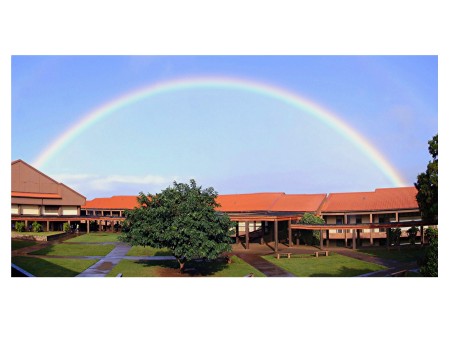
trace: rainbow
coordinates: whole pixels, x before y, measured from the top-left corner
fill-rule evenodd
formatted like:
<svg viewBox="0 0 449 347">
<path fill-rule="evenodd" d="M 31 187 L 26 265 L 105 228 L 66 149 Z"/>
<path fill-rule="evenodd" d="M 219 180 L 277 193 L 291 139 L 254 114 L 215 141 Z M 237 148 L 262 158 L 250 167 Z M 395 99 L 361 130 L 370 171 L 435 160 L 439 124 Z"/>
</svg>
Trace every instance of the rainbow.
<svg viewBox="0 0 449 347">
<path fill-rule="evenodd" d="M 164 93 L 202 88 L 221 88 L 245 91 L 276 99 L 308 113 L 329 126 L 346 138 L 362 152 L 377 167 L 381 170 L 394 186 L 403 186 L 407 185 L 399 173 L 379 151 L 363 136 L 346 123 L 338 116 L 319 105 L 284 88 L 250 80 L 238 78 L 220 77 L 207 77 L 181 78 L 157 83 L 134 90 L 110 101 L 93 110 L 82 117 L 40 153 L 32 165 L 40 169 L 55 155 L 63 149 L 85 130 L 109 116 L 115 111 L 140 100 Z"/>
</svg>

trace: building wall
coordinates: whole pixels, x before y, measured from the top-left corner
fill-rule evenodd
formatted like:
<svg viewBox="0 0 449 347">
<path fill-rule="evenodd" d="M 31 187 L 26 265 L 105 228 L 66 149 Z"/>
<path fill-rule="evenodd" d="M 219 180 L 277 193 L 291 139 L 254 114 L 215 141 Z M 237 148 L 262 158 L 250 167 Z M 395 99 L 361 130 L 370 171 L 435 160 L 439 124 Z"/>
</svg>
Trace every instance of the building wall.
<svg viewBox="0 0 449 347">
<path fill-rule="evenodd" d="M 36 205 L 26 205 L 22 206 L 22 215 L 40 215 L 40 206 Z"/>
</svg>

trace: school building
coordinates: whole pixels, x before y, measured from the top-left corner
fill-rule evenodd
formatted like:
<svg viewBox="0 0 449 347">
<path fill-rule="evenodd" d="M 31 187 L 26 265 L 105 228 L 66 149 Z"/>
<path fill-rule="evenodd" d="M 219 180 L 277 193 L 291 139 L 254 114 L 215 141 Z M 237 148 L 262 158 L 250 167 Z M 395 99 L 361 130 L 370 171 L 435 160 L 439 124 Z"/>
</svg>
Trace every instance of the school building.
<svg viewBox="0 0 449 347">
<path fill-rule="evenodd" d="M 233 234 L 236 243 L 242 243 L 246 248 L 250 248 L 252 243 L 271 243 L 277 252 L 280 241 L 290 247 L 300 242 L 301 233 L 313 230 L 319 230 L 321 247 L 329 246 L 358 247 L 368 245 L 383 245 L 387 243 L 387 228 L 402 227 L 402 237 L 407 237 L 406 230 L 413 225 L 421 229 L 418 235 L 423 243 L 424 228 L 416 198 L 416 187 L 402 187 L 400 188 L 384 188 L 369 192 L 307 194 L 263 193 L 218 195 L 217 202 L 220 206 L 217 211 L 227 213 L 236 224 Z M 23 221 L 28 226 L 34 221 L 40 222 L 44 230 L 62 230 L 62 224 L 66 222 L 79 226 L 79 231 L 119 231 L 124 220 L 124 211 L 138 207 L 137 196 L 115 196 L 104 198 L 97 198 L 87 201 L 85 197 L 61 183 L 57 182 L 21 160 L 12 161 L 11 217 L 12 222 Z M 305 213 L 311 213 L 322 217 L 326 222 L 322 225 L 306 225 L 298 223 Z"/>
<path fill-rule="evenodd" d="M 68 223 L 74 226 L 81 223 L 80 215 L 82 206 L 87 202 L 85 197 L 62 183 L 56 181 L 25 162 L 21 160 L 16 160 L 11 163 L 11 214 L 12 228 L 14 229 L 16 222 L 24 222 L 27 231 L 33 222 L 38 222 L 44 231 L 63 231 L 63 223 Z"/>
</svg>

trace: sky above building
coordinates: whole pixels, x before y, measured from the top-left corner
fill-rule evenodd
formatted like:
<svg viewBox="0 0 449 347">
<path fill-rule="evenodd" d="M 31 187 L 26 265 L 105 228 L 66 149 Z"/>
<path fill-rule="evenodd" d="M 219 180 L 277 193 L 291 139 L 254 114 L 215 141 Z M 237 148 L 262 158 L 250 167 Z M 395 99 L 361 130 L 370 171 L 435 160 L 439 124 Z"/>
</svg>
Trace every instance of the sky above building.
<svg viewBox="0 0 449 347">
<path fill-rule="evenodd" d="M 175 181 L 185 182 L 192 178 L 205 187 L 213 186 L 220 194 L 261 192 L 320 193 L 373 190 L 377 188 L 414 184 L 417 174 L 424 171 L 430 158 L 427 147 L 428 140 L 438 132 L 438 89 L 437 76 L 438 60 L 436 56 L 12 56 L 12 117 L 11 149 L 12 160 L 22 159 L 52 177 L 75 189 L 88 198 L 158 192 Z"/>
</svg>

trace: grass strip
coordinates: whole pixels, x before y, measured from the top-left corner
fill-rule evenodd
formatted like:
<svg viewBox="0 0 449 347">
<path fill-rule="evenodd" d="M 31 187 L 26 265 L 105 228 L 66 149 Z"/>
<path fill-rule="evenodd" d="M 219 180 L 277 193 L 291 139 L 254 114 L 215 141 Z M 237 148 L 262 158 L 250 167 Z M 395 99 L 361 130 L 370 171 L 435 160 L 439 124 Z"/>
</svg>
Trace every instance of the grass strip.
<svg viewBox="0 0 449 347">
<path fill-rule="evenodd" d="M 72 259 L 50 258 L 39 258 L 18 256 L 16 257 L 12 257 L 12 263 L 22 268 L 32 274 L 38 277 L 73 277 L 95 264 L 98 260 Z"/>
<path fill-rule="evenodd" d="M 251 273 L 256 277 L 264 277 L 265 275 L 247 263 L 235 256 L 231 257 L 232 263 L 228 264 L 224 261 L 220 259 L 213 261 L 200 261 L 202 262 L 193 261 L 189 262 L 185 265 L 185 269 L 195 269 L 195 276 L 202 277 L 243 277 Z M 164 277 L 179 276 L 179 266 L 176 260 L 141 261 L 140 261 L 122 260 L 112 270 L 107 276 L 114 277 L 121 272 L 124 277 Z"/>
<path fill-rule="evenodd" d="M 29 253 L 35 255 L 45 255 L 68 256 L 105 256 L 110 252 L 116 247 L 113 245 L 90 245 L 68 244 L 63 243 L 49 246 L 40 250 Z"/>
<path fill-rule="evenodd" d="M 87 234 L 81 235 L 70 239 L 65 241 L 65 243 L 78 242 L 90 242 L 94 243 L 109 242 L 119 242 L 118 238 L 120 235 L 120 233 L 89 233 Z"/>
<path fill-rule="evenodd" d="M 272 263 L 299 277 L 352 277 L 367 273 L 385 269 L 385 267 L 380 265 L 359 260 L 330 252 L 328 257 L 324 256 L 316 257 L 312 255 L 305 255 L 298 257 L 276 259 L 273 255 L 268 255 L 261 257 Z"/>
<path fill-rule="evenodd" d="M 11 250 L 13 251 L 18 249 L 27 247 L 35 245 L 37 242 L 25 240 L 11 240 Z"/>
</svg>

